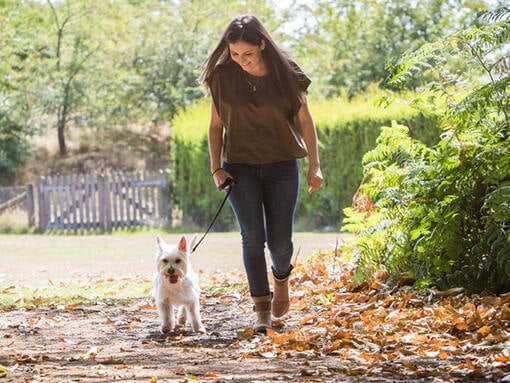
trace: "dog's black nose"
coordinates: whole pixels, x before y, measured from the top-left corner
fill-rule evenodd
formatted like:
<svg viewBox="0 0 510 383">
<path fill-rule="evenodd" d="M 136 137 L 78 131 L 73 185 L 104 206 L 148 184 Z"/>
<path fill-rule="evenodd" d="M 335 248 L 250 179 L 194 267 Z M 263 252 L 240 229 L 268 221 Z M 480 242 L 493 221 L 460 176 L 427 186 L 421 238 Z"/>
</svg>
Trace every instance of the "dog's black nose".
<svg viewBox="0 0 510 383">
<path fill-rule="evenodd" d="M 175 273 L 175 269 L 172 267 L 170 267 L 168 271 L 168 274 L 171 275 Z"/>
</svg>

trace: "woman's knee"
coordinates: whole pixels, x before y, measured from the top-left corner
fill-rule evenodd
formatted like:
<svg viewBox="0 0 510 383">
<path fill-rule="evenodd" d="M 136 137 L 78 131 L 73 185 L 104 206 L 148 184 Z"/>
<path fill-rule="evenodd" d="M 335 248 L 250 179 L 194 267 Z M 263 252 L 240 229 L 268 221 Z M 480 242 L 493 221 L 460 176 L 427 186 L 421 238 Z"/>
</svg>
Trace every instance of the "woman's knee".
<svg viewBox="0 0 510 383">
<path fill-rule="evenodd" d="M 268 243 L 268 247 L 269 251 L 273 254 L 284 256 L 289 254 L 292 255 L 293 249 L 293 243 L 291 239 L 290 239 L 284 238 L 286 239 L 281 239 L 276 241 L 274 240 L 269 240 Z"/>
<path fill-rule="evenodd" d="M 263 231 L 257 230 L 243 230 L 241 233 L 242 238 L 242 242 L 243 248 L 248 249 L 264 249 L 265 243 L 265 236 Z"/>
</svg>

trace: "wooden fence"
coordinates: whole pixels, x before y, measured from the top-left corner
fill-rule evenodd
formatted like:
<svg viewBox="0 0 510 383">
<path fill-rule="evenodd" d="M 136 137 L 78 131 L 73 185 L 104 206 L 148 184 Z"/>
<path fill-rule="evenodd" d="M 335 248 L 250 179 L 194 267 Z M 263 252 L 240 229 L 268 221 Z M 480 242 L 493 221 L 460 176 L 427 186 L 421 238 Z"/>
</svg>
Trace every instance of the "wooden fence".
<svg viewBox="0 0 510 383">
<path fill-rule="evenodd" d="M 0 187 L 0 214 L 10 209 L 21 207 L 26 212 L 28 220 L 28 226 L 31 227 L 35 225 L 35 209 L 33 185 L 31 184 L 27 184 L 23 186 Z"/>
<path fill-rule="evenodd" d="M 169 219 L 167 178 L 165 172 L 141 172 L 135 173 L 88 174 L 39 177 L 38 189 L 39 221 L 40 227 L 46 230 L 60 230 L 78 232 L 92 231 L 109 232 L 116 229 L 124 229 L 134 226 L 149 225 L 154 226 L 167 224 Z"/>
</svg>

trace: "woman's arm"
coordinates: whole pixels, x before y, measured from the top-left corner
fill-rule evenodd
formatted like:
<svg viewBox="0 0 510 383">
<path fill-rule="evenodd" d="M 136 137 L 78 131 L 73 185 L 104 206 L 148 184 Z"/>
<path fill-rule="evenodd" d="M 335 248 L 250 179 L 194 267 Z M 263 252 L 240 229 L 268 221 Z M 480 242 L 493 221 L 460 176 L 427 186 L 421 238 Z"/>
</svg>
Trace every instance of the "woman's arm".
<svg viewBox="0 0 510 383">
<path fill-rule="evenodd" d="M 220 118 L 216 109 L 215 105 L 213 101 L 211 101 L 211 112 L 209 129 L 208 134 L 208 142 L 209 146 L 210 162 L 211 172 L 213 172 L 217 169 L 221 167 L 221 155 L 223 135 L 223 129 Z"/>
<path fill-rule="evenodd" d="M 309 184 L 308 192 L 312 193 L 323 185 L 323 178 L 321 170 L 318 152 L 317 135 L 316 128 L 305 98 L 305 100 L 298 111 L 297 119 L 301 129 L 308 153 L 309 166 L 307 178 L 308 186 Z"/>
<path fill-rule="evenodd" d="M 211 173 L 213 173 L 213 178 L 217 187 L 223 184 L 228 177 L 231 177 L 230 174 L 223 170 L 216 171 L 221 168 L 221 158 L 223 142 L 223 126 L 220 118 L 213 101 L 211 101 L 211 113 L 208 137 L 210 160 L 210 165 Z M 228 189 L 231 186 L 227 186 Z"/>
</svg>

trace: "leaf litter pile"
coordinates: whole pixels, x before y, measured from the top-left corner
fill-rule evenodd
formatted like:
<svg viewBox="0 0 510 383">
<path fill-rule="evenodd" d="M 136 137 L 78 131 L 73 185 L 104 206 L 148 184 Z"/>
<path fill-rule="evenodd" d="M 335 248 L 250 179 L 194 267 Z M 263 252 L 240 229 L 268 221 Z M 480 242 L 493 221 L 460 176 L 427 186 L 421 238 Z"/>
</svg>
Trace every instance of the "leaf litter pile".
<svg viewBox="0 0 510 383">
<path fill-rule="evenodd" d="M 21 307 L 2 311 L 0 318 L 0 382 L 223 382 L 227 381 L 246 382 L 285 381 L 308 382 L 487 382 L 510 382 L 510 294 L 495 296 L 465 295 L 461 289 L 416 291 L 406 285 L 393 290 L 381 280 L 355 290 L 352 285 L 352 266 L 335 253 L 319 253 L 296 267 L 291 279 L 291 312 L 266 335 L 256 334 L 250 328 L 254 314 L 241 271 L 202 274 L 202 315 L 207 334 L 193 334 L 185 327 L 167 335 L 159 334 L 156 309 L 150 295 L 151 280 L 147 277 L 125 278 L 118 281 L 119 285 L 139 285 L 146 295 L 133 298 L 116 298 L 114 290 L 95 300 L 51 303 L 39 297 L 20 298 Z M 97 276 L 86 284 L 105 284 L 106 280 Z"/>
</svg>

